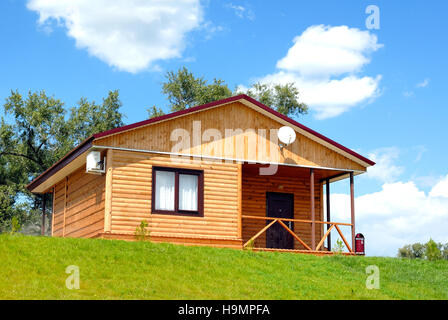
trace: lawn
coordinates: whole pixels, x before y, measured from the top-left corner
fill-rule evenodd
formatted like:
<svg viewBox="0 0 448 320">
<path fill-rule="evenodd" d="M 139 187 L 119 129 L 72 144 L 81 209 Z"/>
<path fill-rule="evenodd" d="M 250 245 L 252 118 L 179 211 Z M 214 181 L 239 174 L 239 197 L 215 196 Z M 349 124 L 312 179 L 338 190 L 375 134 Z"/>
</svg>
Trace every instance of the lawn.
<svg viewBox="0 0 448 320">
<path fill-rule="evenodd" d="M 203 247 L 187 247 L 178 245 L 93 239 L 70 239 L 0 234 L 0 299 L 448 299 L 448 261 L 405 260 L 396 258 L 328 256 L 321 257 L 287 253 L 255 252 Z M 70 265 L 77 265 L 80 271 L 80 289 L 66 289 L 66 267 Z M 380 289 L 366 289 L 366 267 L 370 265 L 377 265 L 380 271 Z"/>
</svg>

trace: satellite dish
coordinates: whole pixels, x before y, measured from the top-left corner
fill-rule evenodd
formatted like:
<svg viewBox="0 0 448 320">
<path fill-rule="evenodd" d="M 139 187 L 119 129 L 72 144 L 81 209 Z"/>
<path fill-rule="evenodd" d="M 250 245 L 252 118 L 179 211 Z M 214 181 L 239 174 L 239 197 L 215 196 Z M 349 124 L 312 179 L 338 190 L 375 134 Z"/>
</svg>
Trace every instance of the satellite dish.
<svg viewBox="0 0 448 320">
<path fill-rule="evenodd" d="M 294 142 L 296 138 L 296 135 L 295 130 L 288 126 L 284 126 L 279 129 L 277 134 L 278 136 L 278 138 L 283 145 L 280 146 L 283 147 L 284 147 Z"/>
</svg>

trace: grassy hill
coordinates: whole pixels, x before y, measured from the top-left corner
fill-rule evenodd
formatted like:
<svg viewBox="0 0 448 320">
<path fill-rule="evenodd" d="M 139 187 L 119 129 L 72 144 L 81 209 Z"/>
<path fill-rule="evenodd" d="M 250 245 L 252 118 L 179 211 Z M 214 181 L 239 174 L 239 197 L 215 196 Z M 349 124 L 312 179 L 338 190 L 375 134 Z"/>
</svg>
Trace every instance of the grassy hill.
<svg viewBox="0 0 448 320">
<path fill-rule="evenodd" d="M 68 239 L 14 235 L 0 235 L 0 299 L 7 299 L 448 299 L 448 261 L 432 262 L 417 260 L 404 260 L 392 258 L 331 256 L 325 257 L 284 253 L 255 252 L 199 247 L 187 247 L 168 244 L 155 244 L 148 242 L 132 242 L 84 239 Z M 377 265 L 380 270 L 380 290 L 369 290 L 365 288 L 366 275 L 365 268 L 369 265 Z M 78 265 L 80 270 L 80 290 L 69 290 L 64 286 L 68 275 L 64 272 L 68 265 Z"/>
</svg>

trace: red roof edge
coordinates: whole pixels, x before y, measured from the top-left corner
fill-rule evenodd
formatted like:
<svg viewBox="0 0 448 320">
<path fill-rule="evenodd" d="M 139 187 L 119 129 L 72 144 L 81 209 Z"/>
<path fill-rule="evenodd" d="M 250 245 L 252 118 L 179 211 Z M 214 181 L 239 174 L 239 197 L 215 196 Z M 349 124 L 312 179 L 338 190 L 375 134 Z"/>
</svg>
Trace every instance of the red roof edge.
<svg viewBox="0 0 448 320">
<path fill-rule="evenodd" d="M 209 108 L 237 101 L 243 99 L 255 105 L 281 119 L 307 132 L 332 145 L 372 166 L 376 163 L 367 158 L 327 137 L 311 129 L 288 117 L 261 103 L 245 94 L 241 94 L 224 99 L 215 101 L 202 105 L 164 115 L 113 129 L 98 133 L 91 136 L 69 152 L 61 159 L 49 168 L 27 185 L 27 189 L 30 191 L 46 180 L 62 167 L 69 163 L 80 154 L 79 149 L 84 151 L 87 145 L 91 146 L 93 141 L 99 138 L 118 133 L 172 118 L 199 111 Z"/>
</svg>

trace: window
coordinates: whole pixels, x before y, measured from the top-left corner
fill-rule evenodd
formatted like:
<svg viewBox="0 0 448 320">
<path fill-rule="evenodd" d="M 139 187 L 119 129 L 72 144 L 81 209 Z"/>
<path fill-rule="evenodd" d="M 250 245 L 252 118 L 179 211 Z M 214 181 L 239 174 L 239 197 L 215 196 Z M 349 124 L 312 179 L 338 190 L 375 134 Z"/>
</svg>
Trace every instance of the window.
<svg viewBox="0 0 448 320">
<path fill-rule="evenodd" d="M 202 215 L 203 207 L 203 171 L 173 168 L 157 167 L 153 167 L 152 180 L 152 213 L 191 215 Z"/>
</svg>

